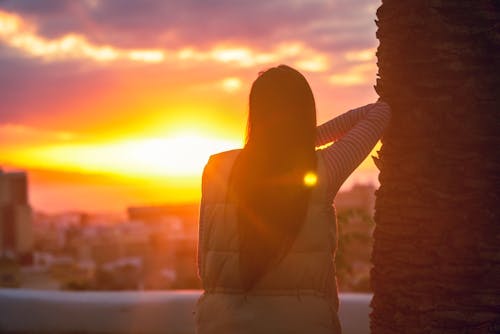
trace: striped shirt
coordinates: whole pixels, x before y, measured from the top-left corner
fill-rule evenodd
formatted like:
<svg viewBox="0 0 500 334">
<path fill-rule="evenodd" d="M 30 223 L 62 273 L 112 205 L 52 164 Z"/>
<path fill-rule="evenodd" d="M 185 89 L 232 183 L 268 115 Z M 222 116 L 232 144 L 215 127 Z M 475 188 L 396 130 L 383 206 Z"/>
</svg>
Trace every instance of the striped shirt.
<svg viewBox="0 0 500 334">
<path fill-rule="evenodd" d="M 333 144 L 319 151 L 321 152 L 326 163 L 328 171 L 328 188 L 333 198 L 342 184 L 347 178 L 366 157 L 371 151 L 381 136 L 389 121 L 391 113 L 390 108 L 385 102 L 378 102 L 355 109 L 349 111 L 317 127 L 316 146 L 322 146 L 333 142 Z"/>
</svg>

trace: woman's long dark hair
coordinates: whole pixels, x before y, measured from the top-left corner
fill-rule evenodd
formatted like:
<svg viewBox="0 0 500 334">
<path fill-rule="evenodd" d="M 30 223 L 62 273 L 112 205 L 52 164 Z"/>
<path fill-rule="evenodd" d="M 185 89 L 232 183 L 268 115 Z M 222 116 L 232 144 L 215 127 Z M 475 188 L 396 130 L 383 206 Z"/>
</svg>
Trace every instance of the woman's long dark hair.
<svg viewBox="0 0 500 334">
<path fill-rule="evenodd" d="M 239 261 L 242 286 L 244 290 L 249 291 L 269 269 L 271 265 L 277 264 L 289 250 L 306 218 L 310 189 L 304 183 L 304 176 L 309 172 L 316 172 L 315 142 L 316 124 L 316 112 L 314 98 L 310 87 L 303 75 L 288 66 L 281 65 L 261 73 L 252 86 L 250 94 L 246 144 L 236 161 L 232 169 L 230 188 L 237 207 L 239 246 Z"/>
</svg>

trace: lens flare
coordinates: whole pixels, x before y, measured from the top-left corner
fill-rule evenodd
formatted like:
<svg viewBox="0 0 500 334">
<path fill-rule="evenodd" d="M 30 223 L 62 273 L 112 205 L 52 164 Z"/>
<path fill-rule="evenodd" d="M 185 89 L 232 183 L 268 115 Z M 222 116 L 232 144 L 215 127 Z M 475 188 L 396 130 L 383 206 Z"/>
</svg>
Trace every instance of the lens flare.
<svg viewBox="0 0 500 334">
<path fill-rule="evenodd" d="M 307 172 L 309 173 L 306 173 L 303 179 L 304 184 L 308 187 L 312 187 L 316 185 L 317 181 L 317 177 L 316 173 L 312 172 Z"/>
</svg>

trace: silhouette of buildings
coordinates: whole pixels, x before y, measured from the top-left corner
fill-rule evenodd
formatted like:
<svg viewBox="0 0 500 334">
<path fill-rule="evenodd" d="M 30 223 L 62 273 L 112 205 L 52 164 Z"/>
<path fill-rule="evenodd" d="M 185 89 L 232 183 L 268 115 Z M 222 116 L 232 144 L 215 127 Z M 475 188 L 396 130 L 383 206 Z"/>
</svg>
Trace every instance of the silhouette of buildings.
<svg viewBox="0 0 500 334">
<path fill-rule="evenodd" d="M 54 289 L 89 290 L 128 290 L 191 289 L 200 287 L 196 266 L 198 229 L 199 203 L 186 204 L 169 204 L 154 206 L 136 206 L 127 208 L 127 217 L 90 214 L 83 212 L 68 212 L 56 214 L 36 213 L 33 218 L 34 242 L 34 258 L 32 270 L 27 273 L 25 266 L 21 274 L 21 286 Z M 371 218 L 373 214 L 375 186 L 356 184 L 351 188 L 338 193 L 335 200 L 339 226 L 339 249 L 337 253 L 337 269 L 341 291 L 370 291 L 367 280 L 371 266 L 370 259 L 373 222 Z M 17 184 L 17 188 L 8 193 L 15 193 L 14 200 L 7 194 L 6 185 L 2 184 L 2 202 L 18 208 L 28 208 L 26 175 L 22 173 L 9 173 L 9 187 Z M 3 266 L 12 271 L 12 262 Z M 14 245 L 11 232 L 9 245 Z"/>
<path fill-rule="evenodd" d="M 165 286 L 167 281 L 170 288 L 198 288 L 200 284 L 197 274 L 196 261 L 199 203 L 191 204 L 174 204 L 157 206 L 137 207 L 131 207 L 127 210 L 130 221 L 140 222 L 148 226 L 151 231 L 149 242 L 149 256 L 144 258 L 144 286 L 154 288 Z"/>
<path fill-rule="evenodd" d="M 23 172 L 7 173 L 0 169 L 0 286 L 15 287 L 19 286 L 20 282 L 20 266 L 32 263 L 33 245 L 32 212 L 28 201 L 28 186 L 27 175 Z"/>
<path fill-rule="evenodd" d="M 21 264 L 28 264 L 32 262 L 33 241 L 32 210 L 28 202 L 28 181 L 26 172 L 5 172 L 0 169 L 0 256 L 12 256 L 17 258 Z"/>
</svg>

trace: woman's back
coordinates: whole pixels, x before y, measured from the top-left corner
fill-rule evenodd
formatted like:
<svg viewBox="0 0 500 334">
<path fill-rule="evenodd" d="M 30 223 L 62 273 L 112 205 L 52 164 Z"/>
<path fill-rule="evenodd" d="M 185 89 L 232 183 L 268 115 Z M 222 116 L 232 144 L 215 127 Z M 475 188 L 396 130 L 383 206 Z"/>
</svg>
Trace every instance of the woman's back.
<svg viewBox="0 0 500 334">
<path fill-rule="evenodd" d="M 199 271 L 205 291 L 197 306 L 196 321 L 199 333 L 341 333 L 337 316 L 338 302 L 334 261 L 337 239 L 333 200 L 342 183 L 372 150 L 389 120 L 390 112 L 386 104 L 378 103 L 352 110 L 316 128 L 315 102 L 309 86 L 302 74 L 286 66 L 279 66 L 263 73 L 254 83 L 250 94 L 249 133 L 244 149 L 226 152 L 212 156 L 203 173 L 199 245 Z M 316 183 L 305 182 L 305 177 L 311 174 L 316 177 Z M 332 143 L 328 148 L 316 151 L 314 147 Z"/>
<path fill-rule="evenodd" d="M 279 263 L 268 270 L 251 291 L 246 292 L 242 289 L 239 270 L 237 219 L 235 203 L 226 200 L 231 167 L 241 150 L 235 150 L 216 155 L 211 158 L 204 172 L 200 233 L 200 272 L 205 292 L 198 305 L 197 322 L 199 331 L 205 333 L 340 333 L 337 315 L 338 303 L 335 278 L 334 255 L 336 244 L 335 216 L 325 180 L 327 175 L 321 152 L 317 153 L 318 159 L 317 182 L 311 194 L 306 219 L 295 241 L 288 252 Z"/>
</svg>

